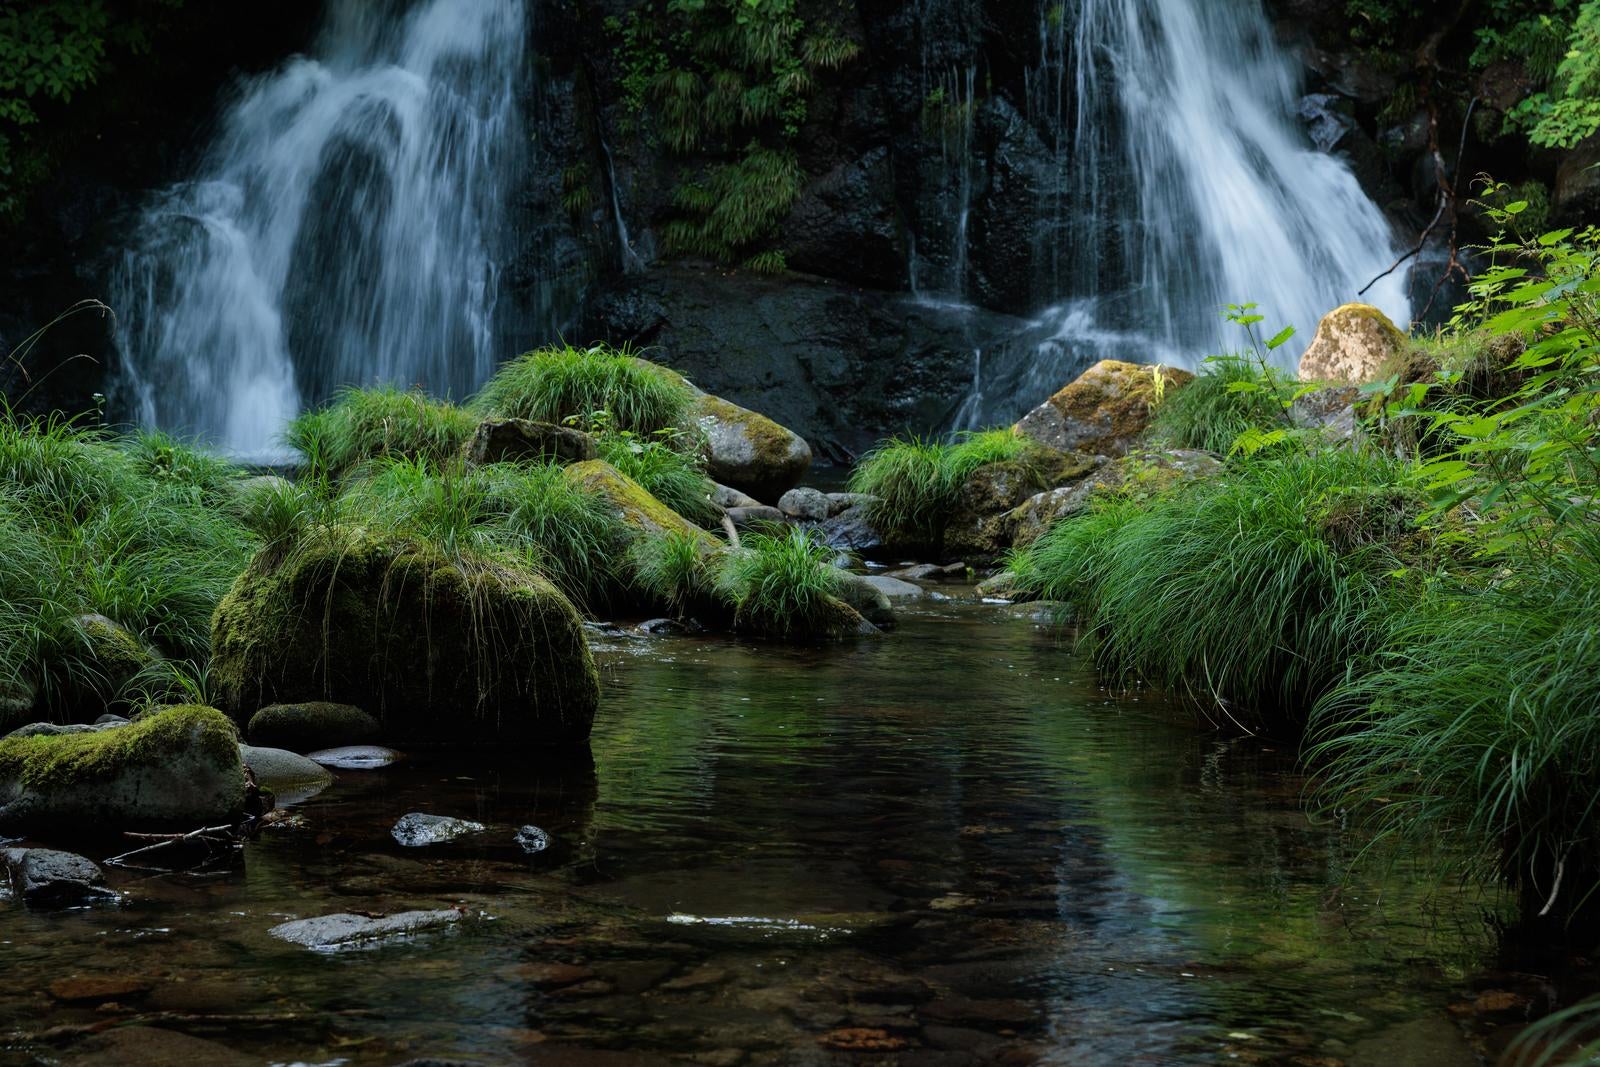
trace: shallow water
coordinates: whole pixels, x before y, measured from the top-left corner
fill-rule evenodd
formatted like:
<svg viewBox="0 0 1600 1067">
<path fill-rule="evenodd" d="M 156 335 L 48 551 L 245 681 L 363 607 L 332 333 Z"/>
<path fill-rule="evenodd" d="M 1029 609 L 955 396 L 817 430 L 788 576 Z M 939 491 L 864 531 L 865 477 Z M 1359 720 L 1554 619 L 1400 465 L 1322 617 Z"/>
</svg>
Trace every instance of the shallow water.
<svg viewBox="0 0 1600 1067">
<path fill-rule="evenodd" d="M 336 786 L 296 808 L 304 826 L 263 832 L 233 871 L 202 879 L 113 873 L 124 907 L 47 915 L 0 903 L 0 1063 L 127 1062 L 150 1032 L 84 1034 L 125 1022 L 164 1027 L 216 1043 L 184 1057 L 223 1063 L 225 1045 L 244 1063 L 399 1063 L 428 1055 L 456 1062 L 629 1063 L 678 1058 L 708 1063 L 1475 1063 L 1444 1008 L 1491 947 L 1472 898 L 1401 867 L 1348 874 L 1362 839 L 1306 820 L 1290 751 L 1256 741 L 1223 739 L 1152 695 L 1109 693 L 1052 627 L 949 588 L 951 599 L 922 601 L 890 638 L 812 651 L 596 631 L 606 691 L 589 767 L 414 759 L 380 771 L 342 772 Z M 266 931 L 286 919 L 338 912 L 454 907 L 468 916 L 445 931 L 374 949 L 319 954 L 274 940 Z M 479 820 L 488 833 L 446 845 L 407 850 L 389 838 L 389 826 L 412 810 Z M 111 1006 L 63 1003 L 50 984 L 91 975 L 123 980 Z M 529 857 L 511 839 L 527 823 L 549 831 L 551 848 Z"/>
</svg>

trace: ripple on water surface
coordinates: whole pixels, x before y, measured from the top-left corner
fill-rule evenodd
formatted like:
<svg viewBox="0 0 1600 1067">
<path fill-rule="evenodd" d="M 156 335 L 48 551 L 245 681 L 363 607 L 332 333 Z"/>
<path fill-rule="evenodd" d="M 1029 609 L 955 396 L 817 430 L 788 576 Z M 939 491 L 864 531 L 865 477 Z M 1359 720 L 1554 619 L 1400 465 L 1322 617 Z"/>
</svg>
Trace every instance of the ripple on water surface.
<svg viewBox="0 0 1600 1067">
<path fill-rule="evenodd" d="M 1194 717 L 1149 694 L 1111 694 L 1053 628 L 965 599 L 924 603 L 892 637 L 838 648 L 789 650 L 714 639 L 595 635 L 606 693 L 589 760 L 411 759 L 380 770 L 346 770 L 290 824 L 249 844 L 240 868 L 203 880 L 112 874 L 126 907 L 48 915 L 3 907 L 0 1062 L 129 1062 L 142 1053 L 201 1061 L 395 1063 L 426 1054 L 482 1062 L 628 1063 L 681 1058 L 707 1063 L 897 1062 L 1474 1062 L 1444 1011 L 1455 980 L 1489 949 L 1473 907 L 1411 869 L 1390 868 L 1382 885 L 1346 870 L 1364 841 L 1305 819 L 1289 750 L 1198 730 Z M 462 919 L 322 953 L 287 943 L 268 931 L 297 918 L 458 909 Z M 401 848 L 389 830 L 408 811 L 482 822 L 487 831 L 426 848 Z M 529 853 L 515 837 L 525 825 L 545 829 L 549 847 Z"/>
</svg>

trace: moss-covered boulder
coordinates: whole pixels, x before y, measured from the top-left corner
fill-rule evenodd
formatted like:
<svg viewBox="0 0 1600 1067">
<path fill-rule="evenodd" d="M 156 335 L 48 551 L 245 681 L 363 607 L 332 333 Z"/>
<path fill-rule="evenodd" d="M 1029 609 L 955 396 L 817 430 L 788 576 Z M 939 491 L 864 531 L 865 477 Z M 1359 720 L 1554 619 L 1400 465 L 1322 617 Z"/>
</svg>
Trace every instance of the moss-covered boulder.
<svg viewBox="0 0 1600 1067">
<path fill-rule="evenodd" d="M 464 555 L 448 557 L 432 545 L 337 529 L 281 558 L 258 557 L 221 602 L 213 618 L 213 670 L 227 711 L 238 719 L 267 704 L 321 701 L 362 704 L 380 721 L 385 741 L 417 745 L 496 746 L 572 745 L 587 740 L 598 700 L 598 680 L 579 617 L 570 602 L 546 579 L 510 559 Z"/>
<path fill-rule="evenodd" d="M 984 465 L 971 473 L 961 488 L 944 531 L 942 554 L 948 557 L 981 561 L 991 559 L 1011 547 L 1014 528 L 1008 517 L 1011 511 L 1043 490 L 1077 484 L 1106 462 L 1102 457 L 1080 452 L 1062 452 L 1038 446 L 1027 450 L 1019 459 Z"/>
<path fill-rule="evenodd" d="M 373 742 L 381 736 L 381 726 L 376 719 L 361 709 L 350 705 L 319 701 L 271 705 L 258 711 L 249 719 L 246 734 L 252 745 L 281 748 L 301 753 Z"/>
<path fill-rule="evenodd" d="M 763 502 L 772 503 L 801 482 L 812 465 L 812 449 L 803 438 L 763 415 L 709 394 L 700 394 L 691 407 L 690 418 L 702 428 L 707 440 L 707 474 L 716 481 L 744 492 Z"/>
<path fill-rule="evenodd" d="M 213 708 L 185 704 L 150 714 L 127 726 L 101 731 L 0 739 L 0 828 L 47 836 L 66 831 L 112 833 L 125 829 L 172 827 L 192 828 L 229 822 L 242 811 L 245 798 L 245 779 L 235 729 L 225 716 Z"/>
<path fill-rule="evenodd" d="M 479 424 L 473 436 L 464 447 L 464 457 L 469 464 L 476 465 L 504 462 L 545 462 L 565 464 L 594 459 L 597 455 L 596 443 L 590 435 L 574 428 L 518 418 L 488 418 Z"/>
<path fill-rule="evenodd" d="M 1298 376 L 1302 381 L 1338 383 L 1359 385 L 1379 379 L 1381 371 L 1400 357 L 1407 347 L 1407 336 L 1379 309 L 1368 304 L 1348 303 L 1323 316 L 1312 342 L 1301 357 L 1298 367 Z"/>
<path fill-rule="evenodd" d="M 606 501 L 620 520 L 627 544 L 631 544 L 641 537 L 680 534 L 692 537 L 713 549 L 719 541 L 668 507 L 637 482 L 602 460 L 592 460 L 569 465 L 564 473 L 574 484 Z"/>
<path fill-rule="evenodd" d="M 76 653 L 80 662 L 71 674 L 73 683 L 66 695 L 75 712 L 98 714 L 105 710 L 99 703 L 113 697 L 138 675 L 156 665 L 162 658 L 125 627 L 102 614 L 85 614 L 74 618 L 73 624 L 78 639 Z"/>
<path fill-rule="evenodd" d="M 1126 454 L 1147 429 L 1158 394 L 1157 374 L 1162 381 L 1161 390 L 1176 389 L 1194 378 L 1184 370 L 1103 359 L 1023 417 L 1014 427 L 1018 433 L 1050 448 L 1065 452 L 1075 451 L 1113 456 Z"/>
<path fill-rule="evenodd" d="M 1163 451 L 1140 451 L 1099 466 L 1083 478 L 1070 485 L 1059 487 L 1031 496 L 1003 516 L 1001 522 L 1009 543 L 1019 548 L 1032 544 L 1054 523 L 1089 509 L 1097 493 L 1117 493 L 1136 498 L 1156 495 L 1183 481 L 1216 476 L 1222 470 L 1222 461 L 1215 454 L 1199 450 L 1174 449 Z"/>
</svg>

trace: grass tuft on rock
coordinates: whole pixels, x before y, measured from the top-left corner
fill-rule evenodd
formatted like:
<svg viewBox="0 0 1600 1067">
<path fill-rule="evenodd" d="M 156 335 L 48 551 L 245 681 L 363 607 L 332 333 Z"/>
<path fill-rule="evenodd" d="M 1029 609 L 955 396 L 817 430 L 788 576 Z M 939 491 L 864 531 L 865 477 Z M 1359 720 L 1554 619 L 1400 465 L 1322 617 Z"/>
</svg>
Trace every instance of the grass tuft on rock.
<svg viewBox="0 0 1600 1067">
<path fill-rule="evenodd" d="M 715 557 L 702 538 L 676 531 L 668 531 L 661 534 L 639 538 L 629 549 L 628 560 L 631 582 L 635 590 L 651 602 L 662 604 L 680 617 L 713 598 L 715 591 Z"/>
<path fill-rule="evenodd" d="M 1381 456 L 1331 450 L 1278 453 L 1237 462 L 1216 480 L 1183 484 L 1142 504 L 1103 500 L 1086 515 L 1065 520 L 1010 560 L 1024 589 L 1041 598 L 1070 601 L 1077 607 L 1102 666 L 1189 694 L 1245 726 L 1294 724 L 1305 708 L 1342 677 L 1350 660 L 1369 651 L 1398 600 L 1414 595 L 1432 561 L 1433 541 L 1414 523 L 1422 509 L 1408 484 L 1406 466 Z"/>
<path fill-rule="evenodd" d="M 515 417 L 560 424 L 571 417 L 598 428 L 644 434 L 683 425 L 694 395 L 680 376 L 636 357 L 628 351 L 601 344 L 586 348 L 558 345 L 530 351 L 504 364 L 472 402 L 472 409 L 482 414 Z"/>
<path fill-rule="evenodd" d="M 630 435 L 607 433 L 596 438 L 601 458 L 641 485 L 652 495 L 691 522 L 702 527 L 712 527 L 719 521 L 722 511 L 710 498 L 716 488 L 706 475 L 703 459 L 697 454 L 680 450 L 661 440 L 646 440 Z"/>
<path fill-rule="evenodd" d="M 955 508 L 962 487 L 974 471 L 989 464 L 1026 460 L 1035 446 L 1009 428 L 960 434 L 953 443 L 942 443 L 917 437 L 893 438 L 867 453 L 850 477 L 850 491 L 876 497 L 869 510 L 873 522 L 883 530 L 901 538 L 932 543 L 937 541 L 944 525 Z"/>
<path fill-rule="evenodd" d="M 1287 426 L 1284 404 L 1293 398 L 1297 385 L 1290 375 L 1242 356 L 1218 356 L 1207 359 L 1200 373 L 1192 380 L 1169 393 L 1156 409 L 1148 433 L 1152 443 L 1168 448 L 1205 450 L 1225 455 L 1231 451 L 1240 436 L 1252 430 L 1269 431 Z"/>
<path fill-rule="evenodd" d="M 459 452 L 475 431 L 478 420 L 473 414 L 451 403 L 435 400 L 416 390 L 381 387 L 369 389 L 343 389 L 329 406 L 303 414 L 292 421 L 285 433 L 286 442 L 301 453 L 312 476 L 338 479 L 363 464 L 377 459 L 417 459 L 440 465 Z"/>
<path fill-rule="evenodd" d="M 860 625 L 860 616 L 839 599 L 845 579 L 829 562 L 833 553 L 807 531 L 796 528 L 780 536 L 751 535 L 745 538 L 740 549 L 730 550 L 721 556 L 714 582 L 719 595 L 733 607 L 736 628 L 746 633 L 773 639 L 810 639 L 846 636 Z"/>
</svg>

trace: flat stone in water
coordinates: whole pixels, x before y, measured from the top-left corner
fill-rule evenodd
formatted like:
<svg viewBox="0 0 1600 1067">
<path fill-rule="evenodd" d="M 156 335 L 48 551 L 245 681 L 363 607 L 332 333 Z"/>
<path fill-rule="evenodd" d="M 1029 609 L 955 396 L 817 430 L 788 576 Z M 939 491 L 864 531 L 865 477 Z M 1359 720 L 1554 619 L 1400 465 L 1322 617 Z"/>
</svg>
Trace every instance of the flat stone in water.
<svg viewBox="0 0 1600 1067">
<path fill-rule="evenodd" d="M 328 952 L 370 947 L 405 939 L 453 924 L 462 918 L 462 912 L 448 909 L 427 911 L 410 911 L 382 917 L 371 917 L 346 913 L 338 913 L 284 923 L 272 928 L 269 933 L 278 939 L 316 951 Z"/>
<path fill-rule="evenodd" d="M 536 826 L 528 825 L 520 828 L 516 833 L 514 839 L 524 852 L 531 854 L 541 852 L 548 848 L 550 843 L 550 838 L 547 832 Z"/>
<path fill-rule="evenodd" d="M 331 772 L 317 762 L 293 752 L 281 749 L 240 744 L 241 759 L 253 774 L 258 784 L 273 791 L 280 806 L 298 803 L 317 794 L 334 780 Z"/>
<path fill-rule="evenodd" d="M 76 854 L 51 849 L 0 849 L 0 867 L 8 876 L 12 892 L 30 906 L 45 907 L 70 907 L 98 903 L 112 903 L 120 899 L 118 894 L 105 886 L 103 873 L 97 864 Z"/>
<path fill-rule="evenodd" d="M 404 758 L 401 753 L 380 746 L 360 745 L 320 750 L 308 754 L 307 758 L 323 766 L 336 769 L 363 770 L 379 769 L 393 764 Z"/>
<path fill-rule="evenodd" d="M 390 831 L 395 840 L 405 847 L 417 847 L 445 843 L 467 835 L 483 832 L 487 829 L 483 824 L 468 820 L 413 812 L 402 816 Z"/>
</svg>

